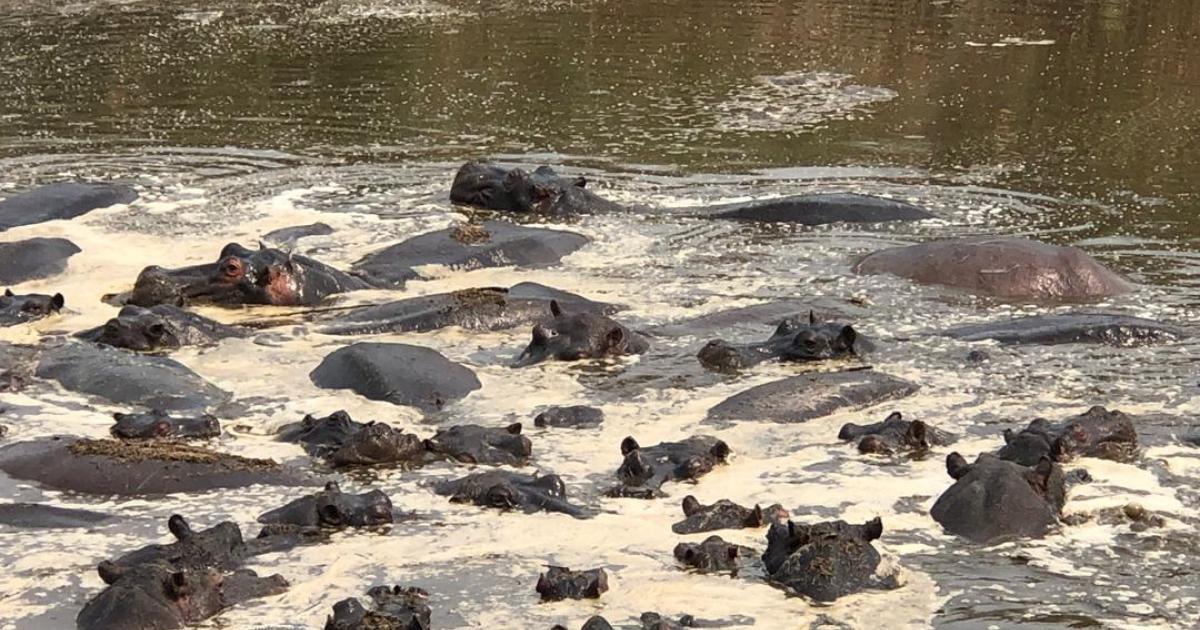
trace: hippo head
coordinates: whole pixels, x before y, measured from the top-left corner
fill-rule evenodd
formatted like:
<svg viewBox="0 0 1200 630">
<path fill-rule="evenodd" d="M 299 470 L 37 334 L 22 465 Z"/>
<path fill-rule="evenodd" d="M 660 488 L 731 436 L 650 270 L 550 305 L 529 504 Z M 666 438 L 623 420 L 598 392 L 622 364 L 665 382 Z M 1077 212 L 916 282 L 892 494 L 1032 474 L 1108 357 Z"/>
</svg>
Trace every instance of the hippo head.
<svg viewBox="0 0 1200 630">
<path fill-rule="evenodd" d="M 77 618 L 78 627 L 86 630 L 106 628 L 174 628 L 209 617 L 225 607 L 221 591 L 222 576 L 217 571 L 207 568 L 174 568 L 169 563 L 160 561 L 131 567 L 116 569 L 102 576 L 110 586 L 84 606 Z"/>
<path fill-rule="evenodd" d="M 385 493 L 377 489 L 360 495 L 343 493 L 336 482 L 329 481 L 322 492 L 303 497 L 275 510 L 265 513 L 258 518 L 258 522 L 265 524 L 282 524 L 333 529 L 349 527 L 370 527 L 394 523 L 392 503 Z"/>
<path fill-rule="evenodd" d="M 1086 412 L 1068 422 L 1058 434 L 1051 448 L 1051 456 L 1055 461 L 1062 462 L 1081 456 L 1091 456 L 1120 461 L 1130 461 L 1136 454 L 1138 444 L 1137 435 L 1131 419 L 1121 411 L 1109 411 L 1101 406 L 1094 406 Z"/>
<path fill-rule="evenodd" d="M 586 181 L 583 177 L 569 178 L 559 177 L 549 166 L 541 166 L 531 174 L 519 169 L 512 169 L 505 176 L 503 185 L 515 204 L 517 211 L 544 214 L 558 214 L 555 210 L 561 197 L 570 194 L 576 188 L 581 189 L 586 186 Z"/>
<path fill-rule="evenodd" d="M 331 454 L 331 460 L 334 466 L 344 466 L 386 464 L 407 464 L 420 460 L 425 452 L 425 443 L 415 435 L 406 433 L 385 423 L 373 422 L 347 437 L 344 443 Z"/>
<path fill-rule="evenodd" d="M 296 304 L 299 298 L 301 269 L 290 254 L 261 245 L 259 250 L 251 251 L 236 243 L 230 243 L 222 250 L 214 273 L 201 285 L 193 288 L 190 297 L 204 296 L 217 303 L 288 305 Z"/>
<path fill-rule="evenodd" d="M 648 347 L 645 340 L 608 317 L 589 313 L 564 314 L 557 301 L 551 300 L 550 307 L 552 318 L 546 322 L 535 325 L 532 331 L 532 340 L 516 360 L 512 367 L 523 367 L 549 360 L 571 361 L 641 353 Z"/>
<path fill-rule="evenodd" d="M 856 347 L 859 336 L 852 326 L 829 322 L 817 323 L 814 312 L 810 311 L 808 324 L 804 325 L 800 320 L 788 319 L 780 324 L 772 338 L 788 337 L 790 341 L 781 348 L 781 358 L 794 361 L 816 361 L 858 354 Z"/>
<path fill-rule="evenodd" d="M 168 269 L 157 265 L 144 268 L 138 275 L 127 303 L 147 308 L 161 303 L 176 306 L 183 306 L 188 303 L 190 294 L 195 291 L 195 287 L 204 284 L 208 275 L 215 269 L 215 265 L 207 264 L 174 269 Z"/>
<path fill-rule="evenodd" d="M 1053 524 L 1065 503 L 1066 493 L 1065 476 L 1060 466 L 1044 456 L 1033 466 L 1026 466 L 986 453 L 980 454 L 974 463 L 968 463 L 957 451 L 947 456 L 946 464 L 947 472 L 957 482 L 940 497 L 931 510 L 931 515 L 950 532 L 981 542 L 1014 536 L 1040 536 Z"/>
<path fill-rule="evenodd" d="M 531 172 L 518 168 L 508 169 L 483 162 L 469 162 L 460 168 L 451 186 L 451 200 L 455 202 L 500 211 L 525 213 L 556 214 L 561 213 L 566 205 L 559 203 L 561 198 L 582 190 L 587 183 L 582 177 L 574 178 L 559 177 L 549 166 L 542 166 Z"/>
<path fill-rule="evenodd" d="M 762 557 L 766 569 L 769 574 L 777 573 L 790 556 L 798 550 L 808 545 L 851 545 L 856 544 L 866 546 L 872 541 L 881 537 L 883 528 L 881 519 L 877 517 L 861 525 L 854 525 L 841 521 L 823 522 L 810 525 L 797 524 L 790 520 L 771 524 L 767 534 L 768 546 Z"/>
<path fill-rule="evenodd" d="M 131 439 L 172 438 L 207 438 L 219 436 L 221 432 L 220 422 L 213 416 L 206 414 L 194 417 L 172 417 L 163 411 L 155 409 L 145 413 L 113 413 L 116 423 L 111 429 L 111 433 L 118 438 Z"/>
<path fill-rule="evenodd" d="M 179 332 L 171 321 L 148 309 L 132 305 L 124 306 L 116 317 L 111 319 L 100 328 L 94 340 L 99 343 L 141 352 L 152 352 L 167 348 L 177 348 L 183 345 Z"/>
<path fill-rule="evenodd" d="M 521 465 L 526 463 L 532 454 L 532 442 L 522 434 L 522 423 L 514 423 L 502 428 L 488 428 L 475 425 L 459 425 L 439 430 L 431 439 L 425 440 L 425 448 L 432 453 L 438 453 L 464 463 L 481 464 L 498 464 Z"/>
<path fill-rule="evenodd" d="M 53 295 L 35 294 L 16 295 L 10 289 L 6 289 L 0 299 L 0 311 L 18 321 L 25 321 L 38 319 L 60 311 L 64 305 L 65 301 L 61 293 L 57 293 Z"/>
</svg>

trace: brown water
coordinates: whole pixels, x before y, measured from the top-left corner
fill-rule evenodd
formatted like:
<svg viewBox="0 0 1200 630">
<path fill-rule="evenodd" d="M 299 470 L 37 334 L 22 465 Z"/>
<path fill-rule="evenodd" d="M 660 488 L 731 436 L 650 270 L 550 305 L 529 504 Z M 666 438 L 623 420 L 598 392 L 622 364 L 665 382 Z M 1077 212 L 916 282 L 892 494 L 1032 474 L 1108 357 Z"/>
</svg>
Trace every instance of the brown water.
<svg viewBox="0 0 1200 630">
<path fill-rule="evenodd" d="M 457 164 L 480 155 L 588 173 L 604 195 L 629 203 L 672 207 L 813 190 L 853 189 L 911 199 L 932 209 L 942 220 L 905 226 L 768 229 L 658 217 L 593 217 L 573 226 L 597 241 L 555 270 L 444 273 L 400 295 L 531 279 L 632 306 L 623 321 L 640 326 L 776 297 L 869 298 L 872 316 L 861 327 L 884 343 L 877 367 L 923 384 L 903 411 L 966 436 L 956 447 L 966 455 L 996 448 L 998 428 L 1102 404 L 1144 414 L 1145 457 L 1135 465 L 1083 462 L 1098 482 L 1075 491 L 1068 512 L 1138 501 L 1169 516 L 1167 532 L 1134 535 L 1125 525 L 1078 525 L 1048 538 L 979 550 L 946 537 L 923 512 L 948 483 L 938 457 L 897 467 L 866 464 L 831 439 L 843 421 L 879 421 L 887 410 L 845 413 L 799 427 L 743 425 L 718 432 L 740 455 L 734 466 L 667 500 L 647 504 L 594 497 L 619 462 L 616 444 L 629 433 L 648 443 L 714 429 L 698 423 L 712 403 L 789 370 L 772 367 L 701 389 L 636 387 L 637 382 L 558 365 L 516 374 L 504 366 L 528 332 L 381 336 L 430 345 L 479 371 L 485 389 L 455 408 L 456 419 L 494 424 L 547 403 L 603 404 L 610 420 L 600 434 L 535 434 L 538 465 L 559 473 L 605 511 L 593 521 L 490 513 L 446 504 L 418 483 L 462 471 L 385 474 L 377 486 L 427 518 L 386 538 L 346 534 L 334 544 L 270 558 L 257 566 L 293 580 L 291 593 L 231 611 L 212 624 L 238 628 L 318 627 L 332 604 L 382 581 L 424 585 L 433 592 L 438 627 L 576 627 L 594 611 L 624 623 L 642 610 L 756 618 L 758 627 L 1040 626 L 1192 627 L 1200 620 L 1199 459 L 1175 440 L 1194 429 L 1200 410 L 1196 342 L 1136 349 L 1081 348 L 989 349 L 996 360 L 979 371 L 962 370 L 963 345 L 927 335 L 949 323 L 1040 311 L 848 274 L 849 257 L 890 244 L 953 234 L 1016 233 L 1081 245 L 1143 287 L 1102 307 L 1194 325 L 1200 299 L 1200 4 L 1187 0 L 676 2 L 387 2 L 383 0 L 157 2 L 0 0 L 0 191 L 71 177 L 118 179 L 138 185 L 142 200 L 74 222 L 14 229 L 3 238 L 66 234 L 85 248 L 64 277 L 19 288 L 63 290 L 73 311 L 41 327 L 3 332 L 7 340 L 94 326 L 113 314 L 98 296 L 127 287 L 142 265 L 207 262 L 227 240 L 250 240 L 274 227 L 323 220 L 338 231 L 300 244 L 302 251 L 343 267 L 373 248 L 456 219 L 444 196 Z M 884 553 L 906 569 L 909 583 L 899 591 L 858 595 L 822 609 L 759 584 L 682 574 L 670 558 L 678 498 L 690 490 L 703 500 L 781 501 L 804 519 L 884 517 Z M 98 531 L 49 536 L 0 529 L 0 559 L 15 568 L 0 578 L 0 628 L 65 628 L 100 583 L 90 568 L 99 559 L 157 539 L 165 515 L 182 510 L 201 525 L 232 517 L 249 532 L 255 515 L 287 498 L 255 492 L 112 503 L 59 495 L 0 479 L 3 498 L 37 498 L 119 512 L 128 520 Z M 223 388 L 261 401 L 221 447 L 250 455 L 299 458 L 298 451 L 265 438 L 272 428 L 303 415 L 347 408 L 359 419 L 386 419 L 425 434 L 433 429 L 409 411 L 315 389 L 305 375 L 340 340 L 287 330 L 282 347 L 236 340 L 176 357 Z M 59 432 L 103 435 L 112 409 L 57 391 L 2 399 L 22 410 L 9 440 Z M 616 586 L 598 604 L 536 605 L 531 581 L 545 562 L 610 567 Z M 689 375 L 699 338 L 661 344 L 637 369 Z M 749 531 L 735 541 L 761 547 L 761 535 Z"/>
</svg>

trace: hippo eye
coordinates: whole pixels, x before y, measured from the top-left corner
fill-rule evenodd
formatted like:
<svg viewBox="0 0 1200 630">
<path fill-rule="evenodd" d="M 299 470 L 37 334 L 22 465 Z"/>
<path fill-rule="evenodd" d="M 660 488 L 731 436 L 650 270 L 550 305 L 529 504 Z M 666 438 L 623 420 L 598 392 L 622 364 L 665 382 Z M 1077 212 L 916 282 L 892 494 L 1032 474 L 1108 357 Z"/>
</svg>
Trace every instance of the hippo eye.
<svg viewBox="0 0 1200 630">
<path fill-rule="evenodd" d="M 245 269 L 241 260 L 235 257 L 230 257 L 221 263 L 221 273 L 225 276 L 232 279 L 237 279 L 244 275 Z"/>
</svg>

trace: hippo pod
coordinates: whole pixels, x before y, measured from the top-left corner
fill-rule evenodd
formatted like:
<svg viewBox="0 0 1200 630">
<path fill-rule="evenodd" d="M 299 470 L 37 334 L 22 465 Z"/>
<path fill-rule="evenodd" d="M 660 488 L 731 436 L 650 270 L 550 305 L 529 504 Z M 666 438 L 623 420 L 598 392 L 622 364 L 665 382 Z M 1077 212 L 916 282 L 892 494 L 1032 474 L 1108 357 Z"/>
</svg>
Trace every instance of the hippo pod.
<svg viewBox="0 0 1200 630">
<path fill-rule="evenodd" d="M 1138 450 L 1138 436 L 1129 416 L 1119 411 L 1109 411 L 1101 406 L 1094 406 L 1084 413 L 1056 424 L 1041 418 L 1036 419 L 1016 434 L 1009 428 L 1004 431 L 1005 446 L 996 453 L 1002 459 L 1012 461 L 1025 466 L 1034 466 L 1044 457 L 1056 462 L 1066 462 L 1076 457 L 1095 457 L 1128 463 L 1136 458 Z"/>
<path fill-rule="evenodd" d="M 837 372 L 808 373 L 760 385 L 730 397 L 708 411 L 706 422 L 717 423 L 744 421 L 767 421 L 781 423 L 800 423 L 831 414 L 846 408 L 862 408 L 886 401 L 900 399 L 918 391 L 916 384 L 868 369 L 856 369 Z"/>
<path fill-rule="evenodd" d="M 165 438 L 186 439 L 190 438 L 201 439 L 216 437 L 222 433 L 219 419 L 207 414 L 191 417 L 170 416 L 167 412 L 155 409 L 145 413 L 116 413 L 112 416 L 116 422 L 110 430 L 114 437 L 125 439 L 161 439 Z"/>
<path fill-rule="evenodd" d="M 924 453 L 934 446 L 943 446 L 952 442 L 951 436 L 918 420 L 914 421 L 904 420 L 900 412 L 893 412 L 882 422 L 866 425 L 847 423 L 839 430 L 838 439 L 845 441 L 856 441 L 859 452 L 886 455 L 890 455 L 903 451 L 918 454 Z"/>
<path fill-rule="evenodd" d="M 532 365 L 548 360 L 572 361 L 640 354 L 648 350 L 649 344 L 645 337 L 631 331 L 608 317 L 585 312 L 566 315 L 556 300 L 550 300 L 549 307 L 551 318 L 547 323 L 534 325 L 531 341 L 514 362 L 513 367 L 522 367 Z"/>
<path fill-rule="evenodd" d="M 333 606 L 333 614 L 327 618 L 324 630 L 430 630 L 432 610 L 428 604 L 429 595 L 425 590 L 415 587 L 403 587 L 396 585 L 392 587 L 375 586 L 366 593 L 371 600 L 372 608 L 367 610 L 357 598 L 349 598 L 341 601 Z"/>
<path fill-rule="evenodd" d="M 956 452 L 947 456 L 947 471 L 956 482 L 940 496 L 929 513 L 948 532 L 983 544 L 1019 537 L 1041 537 L 1056 524 L 1065 501 L 1065 479 L 1062 469 L 1045 457 L 1032 468 L 1001 459 L 989 453 L 981 454 L 972 465 Z"/>
<path fill-rule="evenodd" d="M 64 298 L 61 293 L 57 293 L 52 296 L 43 294 L 29 294 L 17 295 L 7 288 L 0 298 L 0 327 L 16 325 L 38 320 L 59 312 L 64 307 Z"/>
<path fill-rule="evenodd" d="M 535 588 L 543 601 L 556 601 L 564 599 L 596 599 L 608 590 L 608 573 L 602 568 L 579 571 L 573 571 L 569 568 L 557 566 L 548 566 L 546 571 L 540 575 Z"/>
<path fill-rule="evenodd" d="M 257 518 L 257 522 L 274 527 L 270 530 L 263 529 L 269 535 L 292 529 L 305 530 L 340 530 L 348 527 L 361 528 L 388 525 L 394 523 L 393 506 L 387 495 L 379 489 L 356 495 L 342 492 L 336 482 L 330 481 L 322 491 L 301 497 L 279 508 L 263 513 Z"/>
<path fill-rule="evenodd" d="M 439 482 L 434 485 L 434 491 L 441 496 L 447 496 L 453 503 L 469 503 L 482 507 L 489 507 L 504 510 L 521 510 L 527 513 L 539 511 L 558 512 L 578 518 L 585 518 L 591 515 L 587 511 L 568 502 L 565 484 L 559 476 L 554 474 L 536 475 L 525 475 L 503 471 L 495 470 L 470 475 L 456 480 Z"/>
<path fill-rule="evenodd" d="M 889 249 L 867 255 L 854 265 L 853 270 L 861 274 L 893 274 L 919 283 L 948 286 L 976 294 L 1015 299 L 1072 301 L 1091 300 L 1127 293 L 1133 288 L 1130 284 L 1077 248 L 1051 245 L 1028 239 L 1001 237 L 984 237 L 939 241 Z"/>
<path fill-rule="evenodd" d="M 216 321 L 190 312 L 173 305 L 160 304 L 147 308 L 131 305 L 124 306 L 115 317 L 107 321 L 103 326 L 77 333 L 77 337 L 100 344 L 141 352 L 154 352 L 177 349 L 185 346 L 213 344 L 225 338 L 244 338 L 250 333 L 243 329 L 222 324 Z"/>
<path fill-rule="evenodd" d="M 752 508 L 747 508 L 726 499 L 722 499 L 710 505 L 703 505 L 693 496 L 689 495 L 683 499 L 682 508 L 686 518 L 672 525 L 672 531 L 678 534 L 691 534 L 724 529 L 757 528 L 772 522 L 786 520 L 789 514 L 780 504 L 773 504 L 765 510 L 757 504 Z"/>
<path fill-rule="evenodd" d="M 39 187 L 29 191 L 11 196 L 0 202 L 0 233 L 12 227 L 35 224 L 53 220 L 66 220 L 75 218 L 99 208 L 130 203 L 137 199 L 138 195 L 132 188 L 122 185 L 98 183 L 60 182 Z"/>
<path fill-rule="evenodd" d="M 701 364 L 709 370 L 733 373 L 772 359 L 801 362 L 825 360 L 849 356 L 862 356 L 873 349 L 873 343 L 858 334 L 852 326 L 830 322 L 818 323 L 814 312 L 810 310 L 807 321 L 797 318 L 789 318 L 780 323 L 773 334 L 765 342 L 746 344 L 732 344 L 723 340 L 711 340 L 701 349 L 697 356 Z"/>
<path fill-rule="evenodd" d="M 944 335 L 969 342 L 991 340 L 1004 344 L 1042 344 L 1097 343 L 1123 347 L 1130 347 L 1175 341 L 1187 337 L 1186 331 L 1179 327 L 1147 319 L 1116 314 L 1100 313 L 1072 313 L 1070 314 L 1033 316 L 959 327 L 948 330 Z"/>
<path fill-rule="evenodd" d="M 605 492 L 609 497 L 652 498 L 661 495 L 661 488 L 667 481 L 696 480 L 710 472 L 718 465 L 727 463 L 731 450 L 725 442 L 714 437 L 701 435 L 691 437 L 679 442 L 664 442 L 651 447 L 642 448 L 633 437 L 626 437 L 620 445 L 624 460 L 616 472 L 621 484 Z"/>
<path fill-rule="evenodd" d="M 0 243 L 0 260 L 5 261 L 0 267 L 0 283 L 9 284 L 17 284 L 32 280 L 47 278 L 60 274 L 66 269 L 68 259 L 81 251 L 79 247 L 70 241 L 62 238 L 45 238 L 39 237 L 19 241 Z"/>
<path fill-rule="evenodd" d="M 702 573 L 727 572 L 737 573 L 747 559 L 752 558 L 756 552 L 750 548 L 726 542 L 719 536 L 713 535 L 698 543 L 680 542 L 673 550 L 674 557 L 684 566 Z"/>
<path fill-rule="evenodd" d="M 450 360 L 431 348 L 400 343 L 357 343 L 339 349 L 326 356 L 310 374 L 310 380 L 319 387 L 326 389 L 349 389 L 369 399 L 390 402 L 397 405 L 409 405 L 428 412 L 438 411 L 451 402 L 465 397 L 482 386 L 472 370 Z"/>
<path fill-rule="evenodd" d="M 772 524 L 767 534 L 768 546 L 762 557 L 769 581 L 794 593 L 804 595 L 819 601 L 829 601 L 872 587 L 892 587 L 896 586 L 879 579 L 876 572 L 882 558 L 870 542 L 881 537 L 883 529 L 879 517 L 860 525 L 851 525 L 842 520 L 803 525 L 792 522 Z"/>
</svg>

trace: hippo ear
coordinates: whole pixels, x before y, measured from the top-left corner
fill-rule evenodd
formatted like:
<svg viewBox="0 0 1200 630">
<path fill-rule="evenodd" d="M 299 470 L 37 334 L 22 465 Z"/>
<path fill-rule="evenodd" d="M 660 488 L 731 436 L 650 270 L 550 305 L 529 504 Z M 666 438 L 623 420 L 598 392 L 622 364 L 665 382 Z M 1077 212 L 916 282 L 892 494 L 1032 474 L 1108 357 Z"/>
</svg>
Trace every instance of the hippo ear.
<svg viewBox="0 0 1200 630">
<path fill-rule="evenodd" d="M 614 327 L 608 331 L 605 336 L 605 348 L 609 350 L 615 350 L 620 348 L 623 344 L 625 340 L 625 333 L 623 329 L 619 327 Z"/>
<path fill-rule="evenodd" d="M 640 448 L 639 444 L 631 435 L 622 440 L 620 447 L 622 456 L 627 455 L 631 452 Z"/>
<path fill-rule="evenodd" d="M 1006 428 L 1003 432 L 1003 438 L 1006 444 L 1010 444 L 1015 436 L 1014 431 L 1010 428 Z"/>
<path fill-rule="evenodd" d="M 518 422 L 508 425 L 505 429 L 506 432 L 513 435 L 520 435 L 522 431 L 522 423 Z"/>
<path fill-rule="evenodd" d="M 556 318 L 560 318 L 563 316 L 563 312 L 557 300 L 550 300 L 550 308 L 552 315 Z"/>
<path fill-rule="evenodd" d="M 337 526 L 342 524 L 342 515 L 340 509 L 333 503 L 322 505 L 319 509 L 319 517 L 321 522 L 325 524 Z"/>
<path fill-rule="evenodd" d="M 1054 464 L 1049 458 L 1043 456 L 1039 461 L 1033 471 L 1035 479 L 1039 487 L 1044 490 L 1048 485 L 1048 481 L 1053 472 Z"/>
<path fill-rule="evenodd" d="M 690 516 L 701 509 L 701 505 L 697 499 L 692 494 L 684 497 L 682 504 L 682 508 L 685 516 Z"/>
<path fill-rule="evenodd" d="M 178 540 L 182 541 L 192 536 L 192 531 L 186 520 L 180 514 L 174 514 L 168 518 L 168 529 Z"/>
<path fill-rule="evenodd" d="M 51 307 L 55 310 L 61 310 L 65 304 L 64 296 L 60 293 L 56 293 L 51 299 Z"/>
<path fill-rule="evenodd" d="M 968 472 L 969 466 L 964 457 L 957 452 L 952 452 L 947 456 L 946 463 L 947 472 L 953 479 L 957 480 L 964 476 Z"/>
<path fill-rule="evenodd" d="M 810 309 L 809 316 L 809 323 L 810 325 L 814 325 L 817 323 L 817 319 L 816 319 L 814 310 Z"/>
<path fill-rule="evenodd" d="M 340 487 L 336 481 L 328 481 L 324 487 L 325 492 L 332 493 L 340 493 Z"/>
<path fill-rule="evenodd" d="M 1063 437 L 1059 437 L 1058 439 L 1054 440 L 1050 446 L 1050 458 L 1054 461 L 1064 461 L 1068 459 L 1069 450 L 1066 439 Z"/>
<path fill-rule="evenodd" d="M 725 460 L 732 452 L 728 444 L 723 441 L 718 440 L 709 451 L 711 455 L 721 460 Z"/>
<path fill-rule="evenodd" d="M 882 534 L 883 530 L 882 522 L 880 517 L 876 517 L 864 525 L 863 533 L 867 541 L 872 541 L 880 538 Z"/>
<path fill-rule="evenodd" d="M 902 413 L 898 411 L 893 411 L 885 420 L 885 422 L 901 421 L 903 418 Z"/>
<path fill-rule="evenodd" d="M 927 427 L 923 421 L 917 420 L 911 423 L 908 428 L 907 433 L 910 443 L 924 445 L 928 444 L 927 439 Z"/>
<path fill-rule="evenodd" d="M 107 584 L 112 584 L 118 580 L 126 571 L 126 569 L 108 560 L 99 563 L 97 567 L 97 571 L 101 579 Z"/>
<path fill-rule="evenodd" d="M 749 516 L 746 520 L 746 524 L 751 527 L 758 527 L 763 525 L 765 521 L 763 511 L 759 504 L 756 503 Z"/>
<path fill-rule="evenodd" d="M 12 297 L 15 295 L 14 294 L 10 288 L 6 288 L 5 291 L 4 295 L 7 297 Z"/>
<path fill-rule="evenodd" d="M 847 348 L 852 348 L 857 338 L 858 335 L 851 325 L 846 325 L 840 330 L 839 338 Z"/>
</svg>

